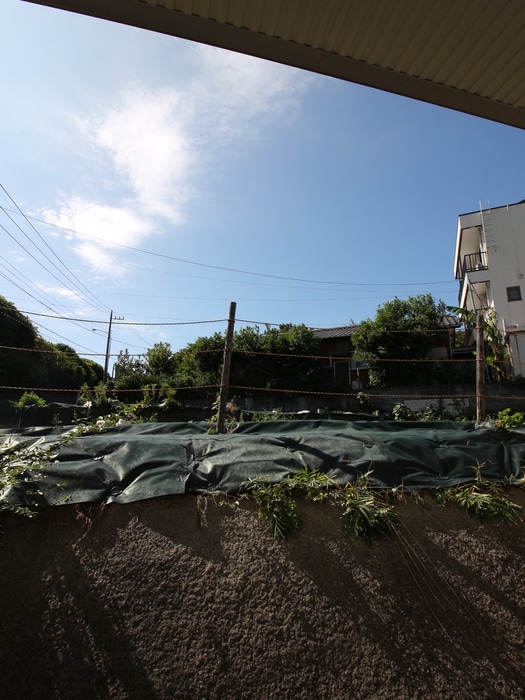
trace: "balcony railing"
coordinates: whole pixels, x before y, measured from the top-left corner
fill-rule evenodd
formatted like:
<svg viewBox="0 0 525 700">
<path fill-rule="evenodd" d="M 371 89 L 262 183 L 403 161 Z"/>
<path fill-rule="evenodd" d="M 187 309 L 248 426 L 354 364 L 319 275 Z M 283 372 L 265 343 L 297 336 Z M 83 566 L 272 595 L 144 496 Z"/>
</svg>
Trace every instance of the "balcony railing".
<svg viewBox="0 0 525 700">
<path fill-rule="evenodd" d="M 479 251 L 475 253 L 467 254 L 463 257 L 461 280 L 460 278 L 460 286 L 458 298 L 458 302 L 460 305 L 467 273 L 470 273 L 484 270 L 488 270 L 487 252 L 483 251 Z"/>
<path fill-rule="evenodd" d="M 482 251 L 478 251 L 478 252 L 465 255 L 463 259 L 462 273 L 462 277 L 464 277 L 466 273 L 482 270 L 488 270 L 487 257 L 486 252 Z"/>
</svg>

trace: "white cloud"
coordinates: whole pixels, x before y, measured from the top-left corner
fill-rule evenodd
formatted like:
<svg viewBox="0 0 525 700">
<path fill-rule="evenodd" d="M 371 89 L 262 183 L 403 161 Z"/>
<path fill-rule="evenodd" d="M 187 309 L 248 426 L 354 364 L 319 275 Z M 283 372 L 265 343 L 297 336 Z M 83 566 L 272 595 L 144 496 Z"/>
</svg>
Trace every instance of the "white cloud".
<svg viewBox="0 0 525 700">
<path fill-rule="evenodd" d="M 117 206 L 90 201 L 77 196 L 63 204 L 55 215 L 54 223 L 62 227 L 90 235 L 109 243 L 126 244 L 132 246 L 136 245 L 152 231 L 152 223 L 139 216 L 133 211 L 133 207 Z M 48 211 L 47 217 L 53 215 Z"/>
<path fill-rule="evenodd" d="M 47 294 L 55 294 L 60 297 L 63 297 L 69 301 L 81 300 L 82 298 L 79 292 L 65 287 L 61 287 L 54 285 L 45 285 L 36 283 L 34 287 Z"/>
<path fill-rule="evenodd" d="M 89 201 L 77 196 L 57 209 L 43 212 L 43 216 L 46 221 L 72 231 L 68 236 L 73 239 L 75 252 L 94 269 L 106 273 L 110 272 L 114 277 L 123 276 L 128 268 L 122 263 L 117 265 L 115 261 L 116 255 L 113 243 L 135 247 L 152 232 L 152 223 L 134 212 L 133 207 L 115 206 Z M 75 232 L 92 236 L 97 240 L 91 240 L 77 236 Z"/>
<path fill-rule="evenodd" d="M 87 135 L 97 147 L 105 151 L 112 160 L 118 174 L 123 177 L 137 203 L 151 216 L 159 215 L 179 224 L 182 219 L 182 205 L 186 198 L 184 180 L 189 176 L 193 157 L 190 145 L 191 141 L 185 121 L 180 95 L 173 91 L 165 91 L 161 93 L 153 93 L 134 88 L 120 96 L 119 104 L 112 107 L 94 123 L 85 125 Z"/>
<path fill-rule="evenodd" d="M 273 122 L 288 124 L 295 118 L 301 97 L 317 79 L 315 76 L 298 70 L 258 59 L 201 45 L 196 48 L 196 54 L 200 78 L 194 86 L 194 95 L 208 129 L 209 139 L 217 139 L 221 144 L 221 136 L 227 141 L 238 136 L 254 137 L 260 134 L 261 127 Z"/>
<path fill-rule="evenodd" d="M 102 163 L 109 164 L 114 171 L 111 185 L 98 176 L 97 195 L 105 199 L 101 201 L 74 195 L 54 212 L 46 212 L 46 218 L 62 226 L 112 242 L 136 246 L 158 229 L 158 220 L 178 225 L 185 221 L 185 206 L 191 199 L 204 196 L 207 186 L 204 181 L 207 165 L 224 156 L 224 151 L 233 141 L 252 140 L 260 136 L 263 127 L 290 122 L 296 114 L 301 97 L 315 79 L 309 74 L 260 60 L 204 46 L 190 48 L 195 71 L 183 89 L 170 84 L 154 89 L 133 85 L 117 93 L 111 106 L 76 121 L 84 143 L 77 144 L 76 153 L 91 152 L 96 178 Z M 92 266 L 107 272 L 113 264 L 114 249 L 84 241 L 76 246 L 77 253 Z M 114 201 L 120 192 L 125 192 L 125 199 Z"/>
</svg>

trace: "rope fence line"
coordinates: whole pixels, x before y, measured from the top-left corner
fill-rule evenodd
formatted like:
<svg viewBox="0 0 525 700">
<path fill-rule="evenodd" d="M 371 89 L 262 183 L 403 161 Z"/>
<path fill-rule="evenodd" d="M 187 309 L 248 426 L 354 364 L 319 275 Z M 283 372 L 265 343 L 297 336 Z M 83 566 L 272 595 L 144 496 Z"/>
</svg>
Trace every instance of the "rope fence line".
<svg viewBox="0 0 525 700">
<path fill-rule="evenodd" d="M 328 392 L 304 390 L 276 389 L 277 388 L 268 389 L 261 387 L 256 387 L 237 385 L 229 385 L 229 389 L 247 390 L 254 391 L 266 391 L 270 393 L 274 393 L 294 394 L 301 395 L 351 397 L 358 397 L 359 395 L 367 392 L 362 390 L 350 392 Z M 475 398 L 476 394 L 433 394 L 425 395 L 397 393 L 379 394 L 374 392 L 371 396 L 379 398 L 389 398 L 393 397 L 398 398 L 424 399 L 455 398 Z"/>
<path fill-rule="evenodd" d="M 57 355 L 86 356 L 98 356 L 105 357 L 105 353 L 82 353 L 81 355 L 73 350 L 69 351 L 61 350 L 48 350 L 36 348 L 28 348 L 4 345 L 0 345 L 0 349 L 29 352 L 30 353 L 50 354 Z"/>
<path fill-rule="evenodd" d="M 370 358 L 358 359 L 349 355 L 339 355 L 335 354 L 327 355 L 308 355 L 289 353 L 274 353 L 270 352 L 232 349 L 232 353 L 262 356 L 309 359 L 324 359 L 342 361 L 371 362 L 409 362 L 413 363 L 426 362 L 432 363 L 439 362 L 474 362 L 476 358 L 461 358 L 457 359 L 441 358 L 429 358 L 413 359 L 415 358 L 406 359 Z"/>
<path fill-rule="evenodd" d="M 0 386 L 0 390 L 13 391 L 27 391 L 60 393 L 79 393 L 79 389 L 57 388 L 30 387 L 18 386 Z"/>
<path fill-rule="evenodd" d="M 280 394 L 310 396 L 327 396 L 357 398 L 364 394 L 372 398 L 398 398 L 422 400 L 427 399 L 476 399 L 476 393 L 415 394 L 411 393 L 378 393 L 373 389 L 367 391 L 363 389 L 349 392 L 327 392 L 311 390 L 284 389 L 238 385 L 229 385 L 229 389 L 234 390 L 255 391 L 270 394 Z M 42 393 L 80 393 L 80 389 L 29 387 L 0 385 L 0 391 L 38 391 Z M 164 391 L 195 391 L 205 389 L 219 389 L 221 384 L 206 384 L 194 386 L 180 386 L 158 387 Z M 127 389 L 117 390 L 111 389 L 111 394 L 128 394 L 133 393 L 142 394 L 147 393 L 147 387 L 136 389 Z M 522 396 L 497 394 L 494 398 L 501 400 L 524 400 Z"/>
<path fill-rule="evenodd" d="M 371 358 L 357 359 L 350 355 L 331 354 L 329 355 L 318 355 L 287 353 L 281 353 L 261 351 L 243 350 L 233 348 L 232 354 L 263 356 L 302 359 L 347 361 L 366 362 L 383 362 L 434 363 L 438 362 L 448 363 L 470 363 L 475 362 L 475 357 L 454 359 L 448 358 L 421 358 L 416 359 L 412 358 L 407 359 L 391 358 Z M 75 351 L 49 350 L 34 348 L 28 348 L 4 345 L 0 345 L 0 349 L 8 350 L 21 351 L 33 353 L 80 356 L 80 357 L 89 356 L 105 357 L 106 353 L 83 353 L 79 354 Z M 224 353 L 224 349 L 216 349 L 200 350 L 196 351 L 187 349 L 187 353 L 202 354 Z M 127 357 L 142 357 L 143 353 L 134 355 L 128 354 Z M 120 354 L 110 354 L 109 357 L 118 358 Z"/>
<path fill-rule="evenodd" d="M 187 394 L 200 391 L 209 394 L 198 398 L 211 399 L 210 393 L 220 391 L 220 397 L 226 396 L 228 392 L 254 392 L 258 394 L 315 397 L 335 397 L 360 400 L 363 396 L 379 399 L 418 400 L 438 400 L 448 399 L 463 400 L 478 399 L 481 394 L 477 389 L 472 393 L 418 393 L 396 392 L 378 393 L 375 388 L 360 383 L 358 375 L 357 383 L 351 382 L 349 373 L 348 391 L 328 391 L 288 388 L 273 388 L 257 386 L 229 384 L 228 380 L 220 379 L 221 383 L 205 384 L 194 386 L 162 386 L 156 381 L 136 389 L 116 389 L 106 386 L 109 396 L 129 395 L 158 396 L 160 392 L 183 392 Z M 340 363 L 347 363 L 350 369 L 365 372 L 377 365 L 396 364 L 428 365 L 448 367 L 454 364 L 475 366 L 478 360 L 474 355 L 469 358 L 434 357 L 412 358 L 390 358 L 380 357 L 362 358 L 353 356 L 348 342 L 348 350 L 344 352 L 333 352 L 329 354 L 308 354 L 289 352 L 274 352 L 258 349 L 229 348 L 230 356 L 241 358 L 257 358 L 285 359 L 326 363 L 311 368 L 321 372 Z M 109 354 L 109 345 L 106 353 L 77 353 L 73 348 L 69 350 L 57 348 L 52 349 L 24 348 L 0 344 L 0 349 L 21 352 L 38 353 L 49 355 L 106 358 L 119 358 L 123 353 Z M 35 391 L 47 393 L 76 394 L 78 399 L 81 389 L 8 386 L 0 386 L 1 391 Z M 413 334 L 432 336 L 449 334 L 453 328 L 440 327 L 436 329 L 390 329 L 385 332 L 392 335 Z M 196 349 L 188 347 L 172 352 L 174 356 L 226 354 L 225 348 Z M 146 325 L 151 326 L 182 325 L 186 323 L 159 323 L 136 324 L 129 322 L 122 323 L 115 321 L 115 325 Z M 497 395 L 496 400 L 516 401 L 522 397 Z M 147 353 L 130 355 L 126 349 L 126 358 L 147 358 Z M 235 321 L 234 312 L 231 319 L 233 327 Z M 213 322 L 222 322 L 227 319 L 221 319 Z M 209 321 L 187 323 L 209 323 Z M 239 318 L 239 322 L 249 323 Z M 503 363 L 494 362 L 495 366 Z M 346 381 L 341 388 L 346 388 Z M 325 384 L 332 385 L 331 380 Z M 283 327 L 282 334 L 287 332 Z M 521 366 L 521 362 L 514 365 Z"/>
<path fill-rule="evenodd" d="M 82 389 L 76 388 L 72 389 L 68 388 L 28 387 L 0 385 L 0 390 L 11 391 L 37 391 L 43 393 L 80 393 Z M 221 384 L 204 384 L 206 385 L 188 386 L 173 386 L 167 387 L 163 386 L 158 388 L 167 391 L 195 390 L 219 388 Z M 145 387 L 134 389 L 111 389 L 109 393 L 112 394 L 127 393 L 138 393 L 142 394 L 147 393 L 149 387 L 145 386 Z M 93 389 L 89 389 L 89 391 L 94 391 Z"/>
<path fill-rule="evenodd" d="M 73 349 L 69 350 L 63 350 L 59 349 L 51 350 L 4 345 L 0 345 L 0 349 L 38 353 L 44 354 L 67 355 L 82 357 L 91 356 L 102 357 L 106 357 L 106 353 L 87 353 L 85 352 L 79 353 Z M 211 349 L 207 350 L 189 350 L 186 352 L 192 352 L 195 354 L 218 353 L 222 353 L 223 349 Z M 133 354 L 128 353 L 126 357 L 143 357 L 145 353 Z M 120 357 L 120 353 L 108 354 L 109 357 L 116 358 Z"/>
</svg>

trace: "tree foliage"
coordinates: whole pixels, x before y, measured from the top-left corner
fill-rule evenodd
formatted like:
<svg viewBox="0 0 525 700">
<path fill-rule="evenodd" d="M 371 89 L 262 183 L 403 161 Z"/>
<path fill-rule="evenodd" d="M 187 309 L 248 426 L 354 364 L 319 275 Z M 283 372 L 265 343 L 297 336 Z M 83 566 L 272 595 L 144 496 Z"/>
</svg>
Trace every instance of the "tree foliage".
<svg viewBox="0 0 525 700">
<path fill-rule="evenodd" d="M 76 389 L 85 384 L 93 385 L 102 378 L 103 368 L 93 361 L 81 358 L 72 347 L 62 343 L 54 344 L 42 338 L 30 320 L 18 310 L 13 304 L 0 295 L 0 384 L 4 386 L 37 387 L 41 389 L 51 388 Z"/>
<path fill-rule="evenodd" d="M 174 363 L 174 357 L 169 343 L 163 342 L 158 342 L 148 349 L 144 357 L 144 369 L 148 380 L 155 383 L 161 382 L 173 375 Z"/>
<path fill-rule="evenodd" d="M 396 298 L 379 307 L 375 319 L 368 319 L 361 323 L 352 337 L 356 360 L 368 360 L 371 384 L 379 386 L 406 385 L 429 381 L 434 371 L 432 363 L 420 361 L 428 359 L 433 341 L 446 313 L 446 306 L 440 299 L 437 303 L 430 294 L 422 294 L 404 299 Z"/>
<path fill-rule="evenodd" d="M 231 383 L 255 388 L 309 390 L 319 388 L 322 380 L 312 356 L 318 352 L 318 340 L 312 330 L 304 325 L 282 324 L 278 327 L 267 327 L 262 333 L 259 327 L 245 327 L 234 335 L 233 345 L 235 364 L 232 370 Z"/>
<path fill-rule="evenodd" d="M 256 389 L 277 389 L 306 390 L 321 386 L 323 377 L 317 370 L 316 363 L 310 356 L 316 353 L 319 343 L 313 331 L 303 325 L 283 324 L 277 328 L 244 327 L 233 334 L 230 385 L 240 387 L 251 387 L 247 389 L 235 389 L 237 396 L 249 395 Z M 215 397 L 220 383 L 224 352 L 225 338 L 223 333 L 217 332 L 210 336 L 203 336 L 173 354 L 168 343 L 157 343 L 143 356 L 136 360 L 131 359 L 127 351 L 120 354 L 115 366 L 115 389 L 121 390 L 142 387 L 149 385 L 179 387 L 179 397 Z M 184 390 L 191 388 L 191 394 Z"/>
<path fill-rule="evenodd" d="M 0 295 L 0 345 L 3 345 L 0 366 L 0 385 L 23 386 L 33 376 L 32 367 L 34 360 L 31 352 L 21 352 L 18 348 L 34 349 L 38 335 L 37 331 L 29 319 L 18 310 L 16 306 Z"/>
<path fill-rule="evenodd" d="M 36 344 L 36 348 L 43 351 L 37 366 L 41 374 L 39 378 L 39 386 L 44 386 L 50 388 L 77 389 L 86 384 L 92 387 L 103 379 L 103 368 L 95 362 L 79 357 L 73 347 L 63 343 L 54 344 L 38 337 Z"/>
<path fill-rule="evenodd" d="M 219 384 L 225 341 L 223 333 L 216 332 L 211 336 L 202 336 L 175 354 L 175 372 L 179 386 L 186 387 L 205 387 Z M 205 389 L 197 391 L 202 395 L 213 396 L 217 394 L 216 387 L 209 390 Z M 193 395 L 197 395 L 194 390 Z"/>
<path fill-rule="evenodd" d="M 145 369 L 141 359 L 130 355 L 128 349 L 119 352 L 118 358 L 114 364 L 114 379 L 113 386 L 118 392 L 119 397 L 122 401 L 133 402 L 139 398 L 140 392 L 145 383 Z"/>
<path fill-rule="evenodd" d="M 493 380 L 499 382 L 508 379 L 508 364 L 509 362 L 508 351 L 503 334 L 498 327 L 498 317 L 496 313 L 493 309 L 483 312 L 483 318 L 482 327 L 485 350 L 485 361 L 490 368 Z M 463 322 L 466 328 L 475 329 L 477 321 L 475 312 L 461 307 L 448 307 L 449 311 L 457 315 Z"/>
</svg>

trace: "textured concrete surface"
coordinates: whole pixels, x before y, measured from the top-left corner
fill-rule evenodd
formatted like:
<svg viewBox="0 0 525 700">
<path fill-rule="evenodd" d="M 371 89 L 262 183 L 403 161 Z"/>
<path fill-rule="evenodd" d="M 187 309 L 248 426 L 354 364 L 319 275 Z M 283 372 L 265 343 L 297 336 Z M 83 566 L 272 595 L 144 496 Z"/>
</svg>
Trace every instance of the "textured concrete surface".
<svg viewBox="0 0 525 700">
<path fill-rule="evenodd" d="M 196 496 L 180 496 L 119 506 L 64 506 L 49 508 L 32 521 L 2 515 L 0 611 L 1 618 L 0 697 L 19 700 L 30 698 L 242 699 L 453 698 L 525 698 L 525 525 L 481 523 L 452 507 L 442 508 L 428 495 L 425 507 L 410 499 L 395 505 L 400 520 L 395 537 L 367 545 L 343 530 L 339 512 L 328 505 L 299 502 L 303 529 L 287 542 L 274 541 L 257 516 L 254 504 L 246 500 L 228 509 L 208 499 L 207 528 L 198 525 Z M 525 507 L 525 492 L 509 488 L 510 498 Z"/>
</svg>

